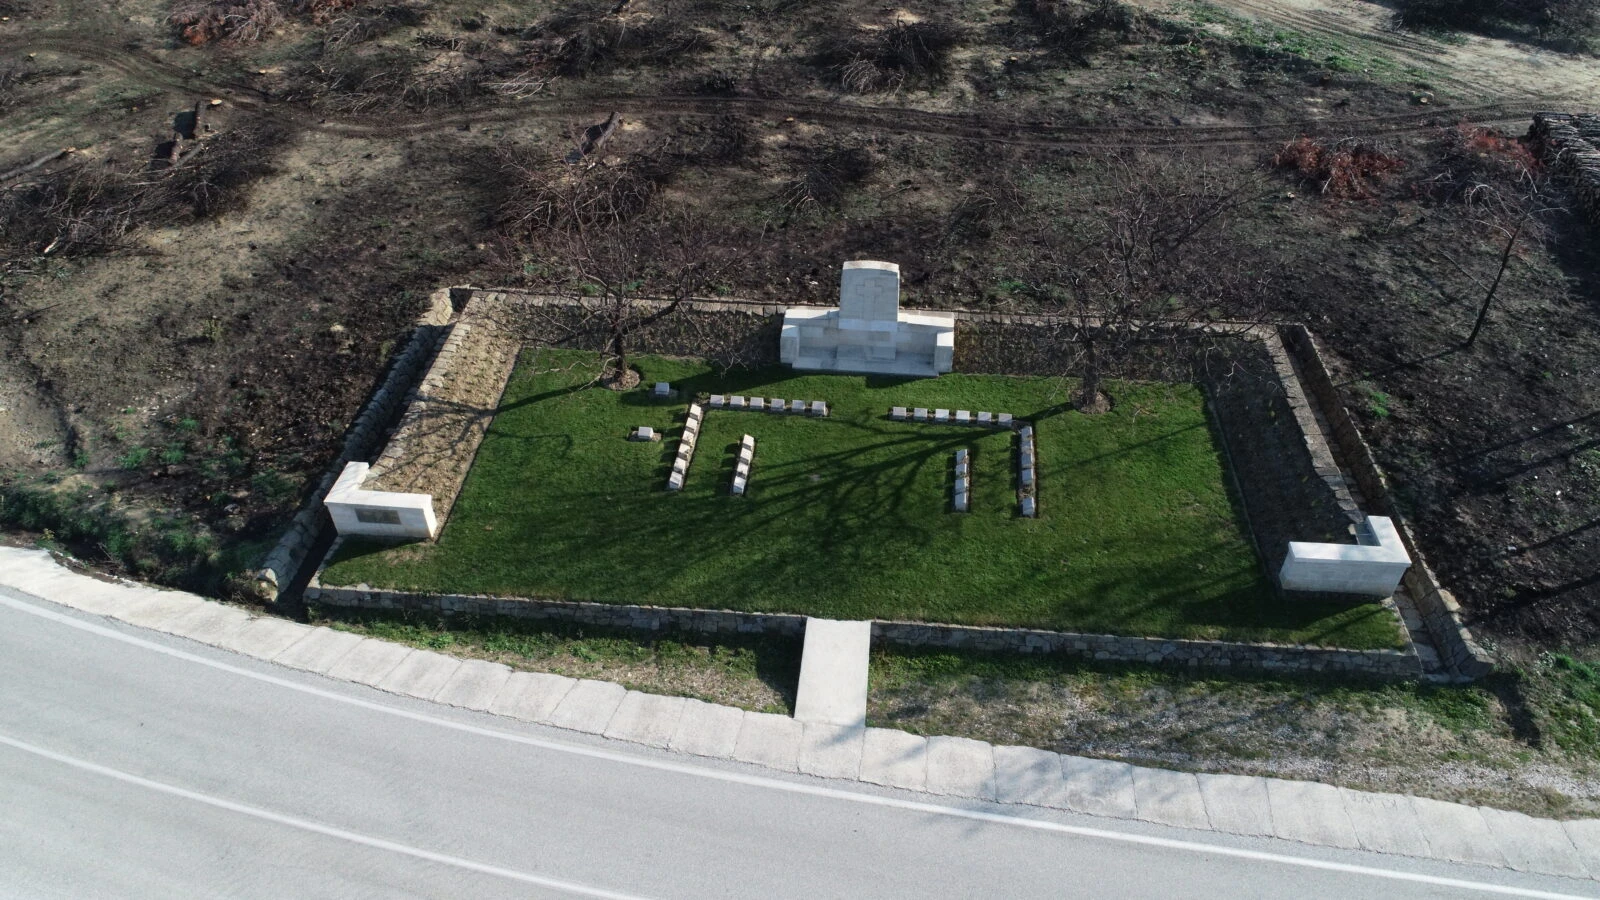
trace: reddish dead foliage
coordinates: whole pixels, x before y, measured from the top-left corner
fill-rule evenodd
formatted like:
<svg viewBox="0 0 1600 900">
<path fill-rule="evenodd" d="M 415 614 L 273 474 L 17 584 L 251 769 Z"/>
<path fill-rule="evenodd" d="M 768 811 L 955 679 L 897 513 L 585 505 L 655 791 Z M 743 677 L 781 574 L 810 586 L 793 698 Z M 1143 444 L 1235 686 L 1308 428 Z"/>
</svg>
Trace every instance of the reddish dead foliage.
<svg viewBox="0 0 1600 900">
<path fill-rule="evenodd" d="M 179 0 L 169 18 L 169 22 L 179 28 L 181 40 L 194 46 L 218 41 L 237 42 L 251 42 L 259 40 L 284 17 L 277 0 Z"/>
<path fill-rule="evenodd" d="M 1371 183 L 1378 176 L 1404 168 L 1404 161 L 1383 151 L 1375 145 L 1356 139 L 1346 140 L 1327 146 L 1307 136 L 1302 136 L 1284 145 L 1273 158 L 1274 166 L 1292 170 L 1305 180 L 1317 183 L 1321 194 L 1341 199 L 1369 199 L 1376 196 Z"/>
</svg>

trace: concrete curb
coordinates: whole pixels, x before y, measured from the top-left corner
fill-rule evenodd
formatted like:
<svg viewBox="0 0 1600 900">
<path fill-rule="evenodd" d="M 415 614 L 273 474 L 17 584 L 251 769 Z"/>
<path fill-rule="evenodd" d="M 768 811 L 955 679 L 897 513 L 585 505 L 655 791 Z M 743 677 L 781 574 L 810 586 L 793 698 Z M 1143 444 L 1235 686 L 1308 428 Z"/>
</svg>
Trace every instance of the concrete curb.
<svg viewBox="0 0 1600 900">
<path fill-rule="evenodd" d="M 1317 783 L 1258 777 L 1191 774 L 950 737 L 925 738 L 894 730 L 809 723 L 690 700 L 641 694 L 610 683 L 523 672 L 316 627 L 251 615 L 200 597 L 70 573 L 45 552 L 0 548 L 0 584 L 46 601 L 204 642 L 291 668 L 458 706 L 690 754 L 948 796 L 1051 808 L 1089 815 L 1140 819 L 1186 828 L 1278 838 L 1310 844 L 1492 866 L 1549 875 L 1600 880 L 1600 820 L 1558 821 L 1411 796 L 1354 791 Z"/>
</svg>

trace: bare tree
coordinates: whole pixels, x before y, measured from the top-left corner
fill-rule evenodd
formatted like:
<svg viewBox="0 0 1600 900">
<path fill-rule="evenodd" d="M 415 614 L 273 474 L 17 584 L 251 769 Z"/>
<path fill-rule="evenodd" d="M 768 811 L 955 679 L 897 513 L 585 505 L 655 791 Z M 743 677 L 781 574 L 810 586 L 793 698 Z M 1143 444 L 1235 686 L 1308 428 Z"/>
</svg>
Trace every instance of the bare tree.
<svg viewBox="0 0 1600 900">
<path fill-rule="evenodd" d="M 637 384 L 637 376 L 628 366 L 638 335 L 665 319 L 681 312 L 685 302 L 714 290 L 742 258 L 736 243 L 687 210 L 669 210 L 649 214 L 604 228 L 573 228 L 551 232 L 542 243 L 556 265 L 567 270 L 569 289 L 589 310 L 584 328 L 603 332 L 607 357 L 602 383 L 620 390 Z"/>
<path fill-rule="evenodd" d="M 1270 280 L 1228 237 L 1228 223 L 1243 209 L 1266 196 L 1263 184 L 1255 177 L 1184 157 L 1135 157 L 1104 160 L 1106 193 L 1093 207 L 1094 217 L 1076 220 L 1047 269 L 1040 272 L 1034 291 L 1068 319 L 1074 368 L 1081 382 L 1076 404 L 1083 412 L 1102 412 L 1110 407 L 1101 389 L 1107 372 L 1119 370 L 1157 342 L 1212 340 L 1239 333 L 1260 320 Z"/>
</svg>

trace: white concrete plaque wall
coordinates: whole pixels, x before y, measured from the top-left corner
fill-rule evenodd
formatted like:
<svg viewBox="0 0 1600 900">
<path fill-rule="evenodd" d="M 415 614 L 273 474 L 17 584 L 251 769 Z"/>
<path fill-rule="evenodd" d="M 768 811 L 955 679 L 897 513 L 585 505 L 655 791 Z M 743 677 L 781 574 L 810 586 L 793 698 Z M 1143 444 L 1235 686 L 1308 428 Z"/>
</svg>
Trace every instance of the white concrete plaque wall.
<svg viewBox="0 0 1600 900">
<path fill-rule="evenodd" d="M 1347 593 L 1389 597 L 1398 587 L 1402 577 L 1412 563 L 1391 518 L 1368 516 L 1359 543 L 1348 545 L 1289 541 L 1287 555 L 1280 570 L 1280 584 L 1286 590 Z"/>
<path fill-rule="evenodd" d="M 385 538 L 430 540 L 438 533 L 432 495 L 362 490 L 361 486 L 368 474 L 369 464 L 360 462 L 349 462 L 325 498 L 324 503 L 339 534 Z"/>
</svg>

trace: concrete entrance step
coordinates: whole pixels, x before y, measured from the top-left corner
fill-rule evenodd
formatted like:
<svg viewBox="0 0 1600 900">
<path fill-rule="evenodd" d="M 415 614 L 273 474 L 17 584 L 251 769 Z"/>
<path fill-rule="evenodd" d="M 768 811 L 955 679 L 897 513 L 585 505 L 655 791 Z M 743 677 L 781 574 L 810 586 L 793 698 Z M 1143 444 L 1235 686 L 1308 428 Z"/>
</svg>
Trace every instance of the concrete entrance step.
<svg viewBox="0 0 1600 900">
<path fill-rule="evenodd" d="M 871 621 L 842 621 L 808 618 L 794 718 L 799 722 L 861 727 L 865 725 L 871 628 Z"/>
</svg>

